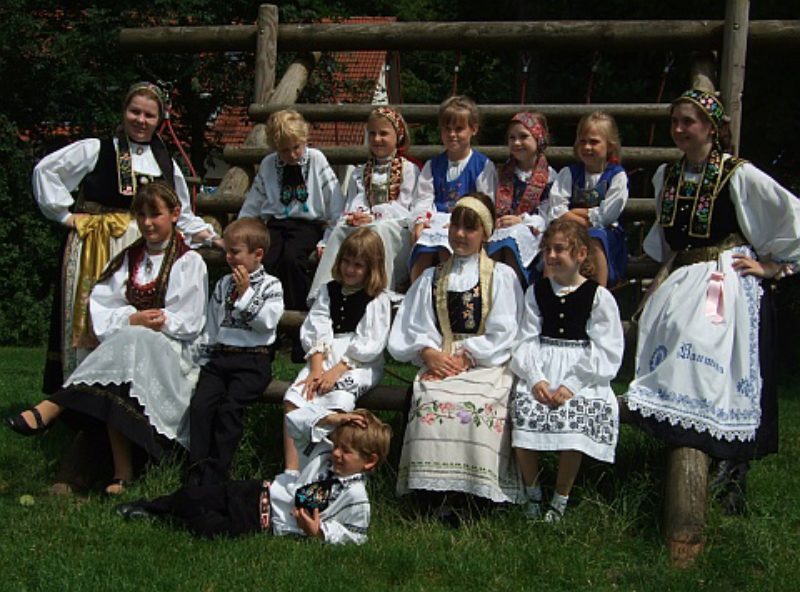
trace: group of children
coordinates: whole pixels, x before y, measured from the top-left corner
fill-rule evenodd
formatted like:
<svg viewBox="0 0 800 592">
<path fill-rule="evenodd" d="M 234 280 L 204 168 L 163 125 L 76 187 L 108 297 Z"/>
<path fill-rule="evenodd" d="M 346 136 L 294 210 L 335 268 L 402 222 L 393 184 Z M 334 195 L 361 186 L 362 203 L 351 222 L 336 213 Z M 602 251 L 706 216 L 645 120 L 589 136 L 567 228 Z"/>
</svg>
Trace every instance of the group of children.
<svg viewBox="0 0 800 592">
<path fill-rule="evenodd" d="M 205 308 L 205 267 L 174 227 L 181 211 L 174 190 L 156 182 L 141 188 L 132 205 L 142 238 L 112 261 L 92 292 L 89 305 L 99 344 L 55 396 L 5 422 L 25 436 L 41 433 L 62 410 L 71 409 L 106 424 L 114 458 L 114 478 L 106 492 L 119 494 L 132 477 L 131 441 L 156 457 L 163 452 L 165 437 L 189 448 L 190 464 L 185 487 L 166 497 L 119 506 L 124 517 L 172 516 L 202 535 L 270 531 L 276 534 L 302 533 L 332 542 L 363 542 L 370 518 L 363 477 L 386 456 L 391 431 L 368 411 L 355 409 L 358 398 L 381 380 L 385 349 L 397 360 L 421 366 L 413 387 L 398 473 L 398 492 L 435 492 L 440 510 L 463 496 L 526 504 L 526 515 L 555 522 L 562 518 L 583 455 L 613 463 L 619 427 L 619 409 L 611 386 L 624 354 L 622 326 L 615 300 L 606 287 L 621 278 L 627 254 L 618 221 L 627 199 L 626 175 L 619 165 L 620 139 L 612 117 L 598 112 L 579 122 L 574 151 L 580 162 L 555 174 L 544 156 L 549 136 L 543 115 L 525 112 L 514 115 L 508 127 L 509 160 L 499 170 L 470 144 L 479 127 L 477 107 L 467 97 L 452 97 L 441 104 L 439 121 L 445 152 L 419 168 L 402 155 L 410 137 L 402 115 L 387 106 L 374 109 L 366 125 L 371 157 L 352 175 L 345 198 L 323 153 L 307 146 L 308 126 L 295 111 L 275 112 L 267 126 L 274 153 L 264 159 L 238 219 L 227 226 L 222 238 L 231 272 L 218 282 Z M 299 333 L 306 364 L 285 394 L 285 470 L 272 481 L 228 482 L 232 459 L 242 435 L 244 409 L 260 395 L 271 380 L 271 353 L 283 307 L 301 309 L 311 306 Z M 658 351 L 638 362 L 632 397 L 643 420 L 652 419 L 642 388 L 659 388 L 639 377 L 659 365 Z M 560 452 L 554 495 L 545 508 L 540 483 L 539 452 Z M 772 262 L 758 266 L 751 251 L 735 254 L 734 275 L 772 277 L 780 267 Z M 696 120 L 706 117 L 703 102 L 680 98 L 673 106 L 672 136 L 688 156 L 692 147 L 676 117 L 686 102 L 697 107 Z M 782 230 L 795 240 L 800 219 L 793 195 L 757 178 L 793 216 Z M 800 259 L 796 242 L 766 242 L 786 262 Z M 308 258 L 315 250 L 321 259 L 315 278 L 309 282 Z M 412 281 L 392 322 L 391 300 Z M 679 193 L 688 191 L 689 172 L 680 171 Z M 735 203 L 726 221 L 749 208 Z M 658 201 L 666 217 L 669 192 Z M 747 234 L 761 218 L 752 213 Z M 651 343 L 646 333 L 637 353 Z"/>
</svg>

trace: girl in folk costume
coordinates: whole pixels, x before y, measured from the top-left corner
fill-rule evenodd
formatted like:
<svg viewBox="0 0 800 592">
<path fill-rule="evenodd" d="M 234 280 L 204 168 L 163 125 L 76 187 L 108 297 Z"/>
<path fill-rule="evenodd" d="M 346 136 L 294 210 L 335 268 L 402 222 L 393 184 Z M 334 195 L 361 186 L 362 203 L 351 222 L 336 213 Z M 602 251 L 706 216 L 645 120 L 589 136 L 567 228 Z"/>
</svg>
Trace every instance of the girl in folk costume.
<svg viewBox="0 0 800 592">
<path fill-rule="evenodd" d="M 266 221 L 270 235 L 270 246 L 263 262 L 266 271 L 280 279 L 284 290 L 285 308 L 292 310 L 307 310 L 306 300 L 311 286 L 308 271 L 309 255 L 316 250 L 321 255 L 332 229 L 341 216 L 344 205 L 339 182 L 323 153 L 307 146 L 309 131 L 308 124 L 298 112 L 293 110 L 283 110 L 272 114 L 267 124 L 267 142 L 276 151 L 264 157 L 238 217 L 260 217 Z"/>
<path fill-rule="evenodd" d="M 664 264 L 663 272 L 672 271 L 647 300 L 639 324 L 635 377 L 626 396 L 628 405 L 643 428 L 672 445 L 697 448 L 721 460 L 719 483 L 728 511 L 744 510 L 743 486 L 748 461 L 777 451 L 777 398 L 773 352 L 774 314 L 769 286 L 764 286 L 765 280 L 779 277 L 789 264 L 800 260 L 800 205 L 797 198 L 754 166 L 725 152 L 720 138 L 726 132 L 724 108 L 715 94 L 690 89 L 672 103 L 671 136 L 684 155 L 678 162 L 660 167 L 653 178 L 656 198 L 656 222 L 643 244 L 647 255 Z"/>
<path fill-rule="evenodd" d="M 588 229 L 593 242 L 588 258 L 595 271 L 596 280 L 603 286 L 613 286 L 623 278 L 627 262 L 627 250 L 624 231 L 617 221 L 624 208 L 628 198 L 627 175 L 619 163 L 621 156 L 621 145 L 616 122 L 610 115 L 602 112 L 594 112 L 580 119 L 573 149 L 580 162 L 564 168 L 560 171 L 550 193 L 548 221 L 564 216 L 577 222 Z"/>
<path fill-rule="evenodd" d="M 142 236 L 112 260 L 92 290 L 89 305 L 93 329 L 100 342 L 66 381 L 63 388 L 51 397 L 19 415 L 6 418 L 6 425 L 24 435 L 40 434 L 65 408 L 106 424 L 114 461 L 114 478 L 105 492 L 119 495 L 133 477 L 132 442 L 157 459 L 163 455 L 167 441 L 175 441 L 188 448 L 188 407 L 198 373 L 196 341 L 204 326 L 207 295 L 207 273 L 203 258 L 187 247 L 182 235 L 174 229 L 180 215 L 180 202 L 176 193 L 165 183 L 155 182 L 139 187 L 132 208 Z"/>
<path fill-rule="evenodd" d="M 392 108 L 382 106 L 372 110 L 366 125 L 370 156 L 366 163 L 358 167 L 352 175 L 347 189 L 344 213 L 328 239 L 326 249 L 320 261 L 310 291 L 309 300 L 313 300 L 322 285 L 330 281 L 333 264 L 342 241 L 357 228 L 366 226 L 375 231 L 380 237 L 384 245 L 386 272 L 391 292 L 406 285 L 408 280 L 407 263 L 411 245 L 411 235 L 409 229 L 409 219 L 419 173 L 418 166 L 403 156 L 410 143 L 407 126 L 401 114 Z"/>
<path fill-rule="evenodd" d="M 67 227 L 70 231 L 65 244 L 61 279 L 54 304 L 43 390 L 47 395 L 55 392 L 89 350 L 97 345 L 86 310 L 90 291 L 108 261 L 139 237 L 139 229 L 129 213 L 138 186 L 160 178 L 176 191 L 181 205 L 178 227 L 195 245 L 212 242 L 221 248 L 221 240 L 207 223 L 192 213 L 188 188 L 180 169 L 168 154 L 165 144 L 156 132 L 166 113 L 166 97 L 160 88 L 148 82 L 139 82 L 130 87 L 122 106 L 122 124 L 112 138 L 101 139 L 91 138 L 75 142 L 43 158 L 33 171 L 33 192 L 40 209 L 46 217 Z M 76 200 L 71 193 L 80 189 Z"/>
<path fill-rule="evenodd" d="M 510 367 L 520 378 L 512 405 L 512 443 L 525 485 L 528 516 L 535 519 L 542 516 L 542 493 L 539 482 L 539 451 L 560 451 L 558 473 L 554 495 L 544 519 L 558 522 L 565 511 L 570 492 L 584 454 L 605 462 L 613 462 L 619 427 L 619 413 L 616 397 L 610 385 L 622 361 L 624 343 L 622 326 L 616 302 L 610 292 L 585 276 L 582 270 L 591 247 L 587 230 L 575 221 L 557 219 L 549 226 L 542 239 L 542 249 L 547 276 L 534 284 L 526 293 L 524 319 Z"/>
<path fill-rule="evenodd" d="M 383 241 L 371 228 L 359 228 L 344 240 L 339 249 L 333 268 L 333 279 L 322 286 L 300 330 L 301 344 L 306 353 L 307 363 L 285 394 L 284 403 L 286 412 L 309 405 L 331 410 L 352 411 L 358 398 L 378 383 L 383 375 L 383 353 L 387 342 L 391 321 L 390 301 L 386 291 L 387 280 L 385 270 Z M 297 471 L 300 464 L 297 448 L 285 431 L 284 449 L 287 471 Z"/>
<path fill-rule="evenodd" d="M 451 211 L 460 197 L 476 191 L 486 194 L 493 198 L 497 182 L 496 168 L 487 156 L 471 148 L 471 142 L 479 129 L 479 114 L 477 105 L 466 96 L 454 96 L 445 100 L 439 107 L 439 122 L 441 139 L 446 151 L 425 163 L 419 178 L 417 188 L 418 198 L 411 214 L 414 222 L 414 246 L 410 257 L 411 281 L 415 281 L 425 269 L 449 258 L 451 251 L 449 243 L 447 226 Z"/>
<path fill-rule="evenodd" d="M 495 205 L 498 218 L 497 226 L 487 245 L 487 252 L 490 256 L 511 266 L 517 273 L 523 287 L 527 287 L 531 283 L 533 271 L 532 265 L 538 250 L 540 237 L 547 223 L 539 211 L 540 206 L 548 197 L 550 188 L 556 176 L 555 170 L 550 167 L 544 154 L 548 140 L 547 122 L 543 114 L 532 112 L 520 112 L 513 116 L 509 124 L 507 135 L 510 157 L 499 169 Z"/>
<path fill-rule="evenodd" d="M 507 404 L 514 377 L 507 367 L 520 319 L 522 292 L 513 270 L 504 264 L 496 263 L 483 252 L 482 246 L 494 230 L 494 212 L 491 200 L 483 194 L 472 194 L 460 199 L 453 210 L 448 230 L 453 257 L 436 267 L 425 270 L 406 295 L 391 331 L 388 350 L 399 361 L 414 363 L 422 367 L 415 380 L 399 469 L 397 490 L 400 495 L 413 490 L 468 493 L 496 502 L 514 501 L 519 493 L 518 480 L 510 449 L 510 427 L 507 422 Z"/>
</svg>

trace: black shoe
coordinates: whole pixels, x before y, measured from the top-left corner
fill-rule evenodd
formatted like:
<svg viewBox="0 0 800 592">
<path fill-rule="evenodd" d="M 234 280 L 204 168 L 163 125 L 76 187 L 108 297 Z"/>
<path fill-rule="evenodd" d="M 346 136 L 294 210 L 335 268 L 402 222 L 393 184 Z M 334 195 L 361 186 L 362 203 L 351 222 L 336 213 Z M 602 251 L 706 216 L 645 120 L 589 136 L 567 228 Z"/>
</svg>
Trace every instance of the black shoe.
<svg viewBox="0 0 800 592">
<path fill-rule="evenodd" d="M 8 416 L 4 418 L 5 425 L 18 434 L 25 436 L 32 436 L 42 434 L 49 428 L 49 424 L 45 424 L 41 415 L 38 409 L 34 407 L 27 410 L 32 413 L 36 423 L 36 427 L 30 427 L 21 414 Z"/>
<path fill-rule="evenodd" d="M 156 517 L 137 503 L 126 503 L 115 506 L 114 510 L 116 514 L 127 520 L 135 521 L 155 518 Z"/>
</svg>

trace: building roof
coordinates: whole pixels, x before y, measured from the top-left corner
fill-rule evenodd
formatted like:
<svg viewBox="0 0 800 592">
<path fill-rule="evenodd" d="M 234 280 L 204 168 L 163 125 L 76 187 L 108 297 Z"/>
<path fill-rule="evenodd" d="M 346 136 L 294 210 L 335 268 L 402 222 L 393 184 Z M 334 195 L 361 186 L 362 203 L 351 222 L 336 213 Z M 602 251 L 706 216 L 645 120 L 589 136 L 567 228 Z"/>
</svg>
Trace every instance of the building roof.
<svg viewBox="0 0 800 592">
<path fill-rule="evenodd" d="M 336 67 L 332 75 L 334 85 L 328 102 L 351 103 L 372 103 L 386 60 L 386 51 L 352 51 L 348 52 L 331 52 Z M 231 106 L 223 109 L 215 120 L 210 131 L 209 140 L 213 143 L 221 146 L 242 144 L 253 124 L 247 117 L 247 106 Z M 321 146 L 361 144 L 364 140 L 364 124 L 360 122 L 311 122 L 311 132 L 309 141 L 312 145 Z M 338 21 L 345 24 L 366 24 L 394 22 L 397 17 L 352 17 Z M 328 18 L 321 22 L 333 22 Z"/>
</svg>

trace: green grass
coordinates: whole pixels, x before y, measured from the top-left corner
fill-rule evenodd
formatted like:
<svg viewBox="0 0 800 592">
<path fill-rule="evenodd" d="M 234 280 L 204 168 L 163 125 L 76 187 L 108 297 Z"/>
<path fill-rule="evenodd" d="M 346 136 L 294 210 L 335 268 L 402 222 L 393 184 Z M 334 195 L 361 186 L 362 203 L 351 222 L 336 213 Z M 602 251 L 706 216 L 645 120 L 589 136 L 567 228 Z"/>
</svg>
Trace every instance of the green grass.
<svg viewBox="0 0 800 592">
<path fill-rule="evenodd" d="M 706 550 L 692 568 L 681 572 L 670 567 L 660 531 L 663 448 L 642 434 L 624 425 L 616 465 L 585 464 L 564 523 L 554 526 L 527 523 L 518 508 L 499 511 L 454 531 L 416 515 L 410 502 L 393 496 L 393 467 L 385 465 L 370 482 L 374 518 L 367 545 L 333 548 L 311 541 L 260 536 L 234 540 L 204 541 L 160 524 L 123 522 L 111 512 L 115 503 L 98 495 L 57 497 L 46 494 L 62 448 L 69 442 L 69 432 L 59 425 L 44 437 L 24 439 L 3 428 L 0 432 L 0 590 L 207 590 L 350 590 L 548 590 L 796 590 L 800 585 L 800 504 L 800 389 L 786 386 L 781 391 L 781 453 L 755 464 L 750 477 L 750 512 L 747 517 L 729 518 L 712 505 L 709 516 Z M 234 468 L 239 477 L 271 476 L 280 465 L 280 413 L 264 404 L 249 414 L 247 435 Z M 43 356 L 40 350 L 5 348 L 0 357 L 0 411 L 4 414 L 37 401 Z M 162 494 L 178 485 L 182 468 L 175 459 L 153 468 L 133 485 L 125 499 Z M 298 366 L 276 364 L 276 376 L 289 380 Z M 18 501 L 23 494 L 33 495 L 34 504 L 26 507 Z M 390 414 L 384 416 L 398 428 L 402 419 Z"/>
</svg>

